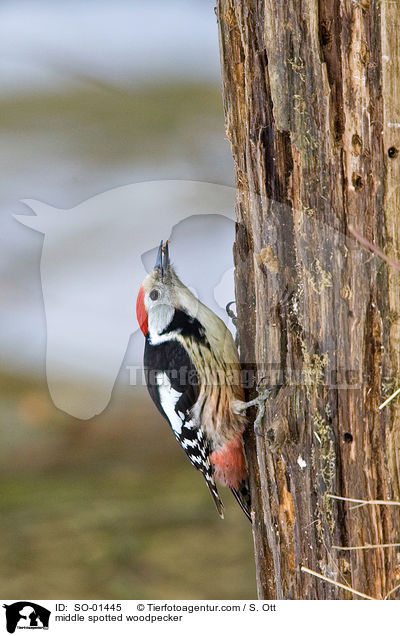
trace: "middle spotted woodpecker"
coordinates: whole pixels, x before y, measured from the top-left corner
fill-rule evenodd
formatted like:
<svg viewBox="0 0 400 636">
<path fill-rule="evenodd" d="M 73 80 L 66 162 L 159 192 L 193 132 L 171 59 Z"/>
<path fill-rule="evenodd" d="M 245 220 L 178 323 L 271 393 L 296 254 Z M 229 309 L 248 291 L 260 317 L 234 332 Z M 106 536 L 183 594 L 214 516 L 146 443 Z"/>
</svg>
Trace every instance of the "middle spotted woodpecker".
<svg viewBox="0 0 400 636">
<path fill-rule="evenodd" d="M 136 308 L 138 321 L 145 338 L 144 364 L 147 386 L 151 397 L 161 414 L 167 419 L 176 438 L 193 466 L 199 470 L 204 477 L 219 514 L 223 518 L 223 505 L 218 492 L 215 480 L 229 487 L 249 520 L 251 506 L 242 436 L 247 423 L 244 412 L 247 407 L 240 379 L 240 369 L 237 349 L 231 334 L 221 319 L 197 299 L 179 279 L 169 261 L 168 246 L 161 242 L 154 269 L 146 276 L 139 291 Z"/>
</svg>

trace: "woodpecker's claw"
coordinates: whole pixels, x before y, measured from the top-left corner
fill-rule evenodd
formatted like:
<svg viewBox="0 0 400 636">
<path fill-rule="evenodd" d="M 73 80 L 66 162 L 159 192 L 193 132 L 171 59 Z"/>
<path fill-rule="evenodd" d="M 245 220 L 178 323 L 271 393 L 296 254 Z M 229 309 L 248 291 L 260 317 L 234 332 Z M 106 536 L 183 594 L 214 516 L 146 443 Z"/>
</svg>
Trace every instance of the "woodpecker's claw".
<svg viewBox="0 0 400 636">
<path fill-rule="evenodd" d="M 236 304 L 236 301 L 230 301 L 226 306 L 226 312 L 230 318 L 231 318 L 234 325 L 236 328 L 237 322 L 237 317 L 235 313 L 230 309 L 231 305 Z"/>
<path fill-rule="evenodd" d="M 238 348 L 239 344 L 238 338 L 237 319 L 237 315 L 230 309 L 231 305 L 236 304 L 236 301 L 230 301 L 226 306 L 226 312 L 228 316 L 232 321 L 234 328 L 235 326 L 236 332 L 235 339 L 235 343 Z"/>
<path fill-rule="evenodd" d="M 240 402 L 236 410 L 241 411 L 239 412 L 245 411 L 249 408 L 255 406 L 257 407 L 257 413 L 256 417 L 254 421 L 254 431 L 257 436 L 262 436 L 262 433 L 260 429 L 260 425 L 265 414 L 266 407 L 265 404 L 267 400 L 271 397 L 271 395 L 280 385 L 277 386 L 269 387 L 262 392 L 263 393 L 258 393 L 257 397 L 247 402 Z"/>
</svg>

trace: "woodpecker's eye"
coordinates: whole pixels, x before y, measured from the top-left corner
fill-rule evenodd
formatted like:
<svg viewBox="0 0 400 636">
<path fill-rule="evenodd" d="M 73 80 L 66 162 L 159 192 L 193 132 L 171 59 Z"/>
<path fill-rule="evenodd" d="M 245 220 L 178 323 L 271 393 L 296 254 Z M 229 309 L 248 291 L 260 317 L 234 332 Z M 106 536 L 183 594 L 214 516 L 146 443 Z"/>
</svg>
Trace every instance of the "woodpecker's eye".
<svg viewBox="0 0 400 636">
<path fill-rule="evenodd" d="M 154 301 L 158 299 L 160 295 L 160 293 L 159 291 L 154 289 L 154 290 L 151 291 L 149 295 L 150 299 Z"/>
</svg>

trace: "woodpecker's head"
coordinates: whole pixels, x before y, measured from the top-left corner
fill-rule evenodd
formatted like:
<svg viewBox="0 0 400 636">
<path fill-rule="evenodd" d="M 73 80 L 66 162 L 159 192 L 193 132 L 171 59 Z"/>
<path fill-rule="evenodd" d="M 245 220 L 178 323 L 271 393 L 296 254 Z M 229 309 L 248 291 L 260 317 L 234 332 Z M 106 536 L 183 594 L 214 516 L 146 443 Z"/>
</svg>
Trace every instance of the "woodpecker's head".
<svg viewBox="0 0 400 636">
<path fill-rule="evenodd" d="M 158 252 L 156 262 L 154 268 L 146 277 L 143 282 L 138 294 L 136 306 L 137 317 L 141 330 L 146 337 L 149 333 L 159 335 L 166 329 L 171 322 L 175 313 L 175 309 L 179 307 L 180 303 L 179 295 L 185 290 L 190 294 L 189 290 L 180 282 L 171 265 L 169 260 L 168 241 L 164 245 L 162 240 Z"/>
<path fill-rule="evenodd" d="M 197 299 L 189 289 L 180 281 L 169 260 L 168 243 L 161 242 L 154 268 L 145 278 L 139 291 L 136 305 L 137 317 L 141 330 L 145 336 L 150 338 L 151 344 L 158 344 L 167 340 L 179 338 L 196 340 L 211 347 L 215 354 L 221 357 L 227 363 L 231 362 L 237 364 L 238 358 L 237 350 L 231 334 L 221 319 L 212 311 Z"/>
</svg>

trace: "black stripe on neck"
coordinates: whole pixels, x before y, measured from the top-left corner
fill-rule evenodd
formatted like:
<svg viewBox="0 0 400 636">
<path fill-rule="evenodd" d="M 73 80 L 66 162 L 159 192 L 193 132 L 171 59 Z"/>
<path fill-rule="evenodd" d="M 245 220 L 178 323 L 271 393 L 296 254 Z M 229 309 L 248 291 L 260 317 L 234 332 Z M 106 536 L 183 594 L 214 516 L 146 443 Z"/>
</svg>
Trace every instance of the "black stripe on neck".
<svg viewBox="0 0 400 636">
<path fill-rule="evenodd" d="M 210 346 L 205 334 L 205 330 L 197 318 L 191 316 L 186 312 L 176 308 L 172 320 L 166 328 L 162 331 L 160 335 L 167 334 L 171 332 L 177 332 L 186 337 L 192 337 L 206 346 Z"/>
</svg>

